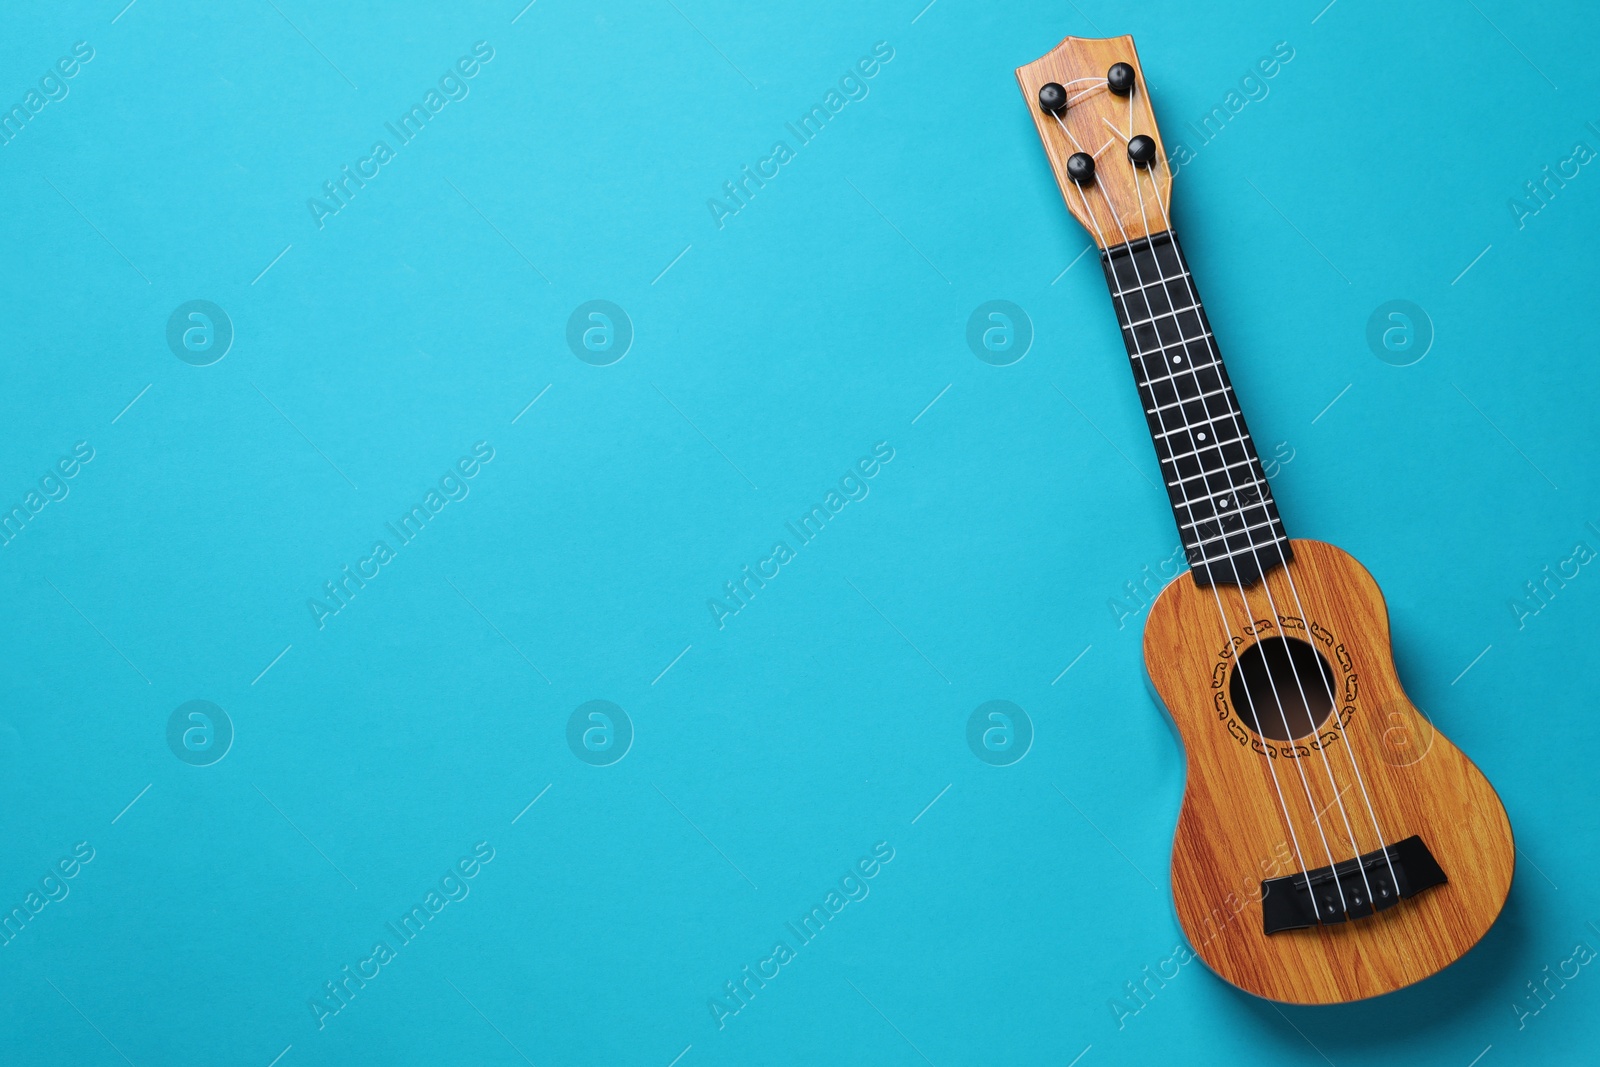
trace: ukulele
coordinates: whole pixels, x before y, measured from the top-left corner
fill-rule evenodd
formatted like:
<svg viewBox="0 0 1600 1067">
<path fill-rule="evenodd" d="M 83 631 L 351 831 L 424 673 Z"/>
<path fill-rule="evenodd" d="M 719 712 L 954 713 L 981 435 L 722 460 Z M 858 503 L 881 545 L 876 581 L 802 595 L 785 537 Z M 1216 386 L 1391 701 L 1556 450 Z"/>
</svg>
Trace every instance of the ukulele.
<svg viewBox="0 0 1600 1067">
<path fill-rule="evenodd" d="M 1508 894 L 1516 856 L 1505 808 L 1482 773 L 1408 701 L 1393 664 L 1386 606 L 1373 577 L 1348 553 L 1322 542 L 1288 537 L 1170 220 L 1172 178 L 1131 36 L 1103 39 L 1071 38 L 1015 72 L 1068 208 L 1096 245 L 1189 568 L 1165 587 L 1149 610 L 1142 647 L 1150 682 L 1181 735 L 1186 757 L 1185 789 L 1173 844 L 1171 880 L 1178 919 L 1196 954 L 1223 979 L 1254 995 L 1299 1005 L 1346 1002 L 1391 992 L 1437 972 L 1466 953 L 1495 921 Z"/>
</svg>

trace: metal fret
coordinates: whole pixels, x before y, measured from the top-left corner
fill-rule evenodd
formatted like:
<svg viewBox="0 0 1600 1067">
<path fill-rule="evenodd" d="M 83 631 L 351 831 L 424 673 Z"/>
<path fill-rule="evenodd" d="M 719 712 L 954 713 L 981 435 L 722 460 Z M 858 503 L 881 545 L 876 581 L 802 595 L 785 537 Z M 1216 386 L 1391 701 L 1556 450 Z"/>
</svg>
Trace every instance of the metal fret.
<svg viewBox="0 0 1600 1067">
<path fill-rule="evenodd" d="M 1239 487 L 1248 490 L 1259 484 L 1251 481 L 1250 485 L 1240 486 L 1226 490 L 1219 490 L 1209 496 L 1199 496 L 1191 501 L 1185 501 L 1172 507 L 1181 507 L 1189 512 L 1190 520 L 1186 523 L 1179 523 L 1178 528 L 1181 530 L 1204 523 L 1219 522 L 1230 515 L 1242 515 L 1258 506 L 1272 511 L 1272 498 L 1258 498 L 1253 501 L 1243 502 L 1237 507 L 1223 507 L 1219 511 L 1214 505 L 1210 515 L 1203 518 L 1194 518 L 1194 509 L 1202 504 L 1208 504 L 1221 496 L 1237 496 Z"/>
<path fill-rule="evenodd" d="M 1169 230 L 1104 250 L 1101 260 L 1174 515 L 1196 583 L 1248 585 L 1292 555 L 1283 524 L 1182 252 Z M 1166 425 L 1174 408 L 1181 426 Z M 1258 544 L 1255 534 L 1267 530 L 1267 541 Z"/>
<path fill-rule="evenodd" d="M 1215 420 L 1209 418 L 1204 424 L 1198 423 L 1191 425 L 1187 425 L 1156 433 L 1151 436 L 1158 439 L 1167 437 L 1172 434 L 1199 429 L 1212 426 Z M 1243 417 L 1235 405 L 1228 414 L 1220 417 L 1237 421 Z M 1227 442 L 1205 442 L 1205 448 L 1214 447 L 1218 444 L 1231 443 L 1231 440 Z M 1246 437 L 1250 436 L 1246 433 Z"/>
<path fill-rule="evenodd" d="M 1184 366 L 1168 375 L 1154 378 L 1148 378 L 1139 384 L 1146 387 L 1150 387 L 1165 382 L 1171 381 L 1179 377 L 1194 374 L 1207 369 L 1221 366 L 1220 361 L 1208 361 L 1210 362 L 1196 364 L 1192 363 Z"/>
<path fill-rule="evenodd" d="M 1121 328 L 1130 331 L 1137 326 L 1149 324 L 1161 318 L 1173 316 L 1186 312 L 1199 310 L 1200 305 L 1192 304 L 1181 308 L 1177 308 L 1155 314 L 1147 318 L 1124 324 Z"/>
<path fill-rule="evenodd" d="M 1174 348 L 1183 347 L 1205 340 L 1214 340 L 1213 336 L 1209 330 L 1205 330 L 1198 336 L 1191 338 L 1187 338 L 1147 350 L 1140 350 L 1130 351 L 1130 357 L 1138 358 L 1142 361 L 1145 357 L 1160 354 Z"/>
<path fill-rule="evenodd" d="M 1200 559 L 1190 559 L 1191 566 L 1208 566 L 1219 563 L 1226 562 L 1238 565 L 1242 555 L 1258 556 L 1258 550 L 1272 548 L 1287 556 L 1288 552 L 1285 546 L 1287 539 L 1286 535 L 1278 535 L 1265 542 L 1257 543 L 1250 538 L 1247 545 L 1237 551 L 1216 556 L 1208 556 L 1202 553 Z"/>
<path fill-rule="evenodd" d="M 1293 558 L 1285 538 L 1275 538 L 1260 544 L 1252 544 L 1238 553 L 1190 560 L 1191 567 L 1213 567 L 1226 562 L 1239 581 L 1248 584 L 1252 579 L 1246 576 L 1267 569 Z M 1261 550 L 1272 550 L 1265 560 L 1261 559 Z M 1231 580 L 1231 576 L 1225 576 L 1224 580 Z"/>
<path fill-rule="evenodd" d="M 1219 521 L 1223 518 L 1241 514 L 1255 508 L 1268 508 L 1271 503 L 1270 497 L 1262 495 L 1248 501 L 1238 500 L 1237 506 L 1231 507 L 1225 505 L 1220 508 L 1210 502 L 1218 497 L 1237 496 L 1241 489 L 1249 490 L 1261 483 L 1252 483 L 1244 486 L 1219 490 L 1207 496 L 1198 497 L 1173 504 L 1174 508 L 1183 508 L 1190 514 L 1190 522 L 1180 524 L 1180 529 L 1206 521 Z M 1213 508 L 1212 515 L 1196 518 L 1193 514 L 1195 507 L 1208 504 Z"/>
<path fill-rule="evenodd" d="M 1254 465 L 1258 460 L 1254 457 L 1247 458 L 1212 470 L 1206 470 L 1194 475 L 1166 482 L 1169 487 L 1176 486 L 1188 481 L 1223 473 L 1233 468 L 1250 465 Z M 1261 484 L 1267 484 L 1253 479 L 1250 485 Z"/>
<path fill-rule="evenodd" d="M 1188 375 L 1168 380 L 1140 383 L 1141 396 L 1149 405 L 1165 407 L 1174 402 L 1200 399 L 1204 394 L 1231 387 L 1222 368 L 1216 365 L 1195 368 Z"/>
<path fill-rule="evenodd" d="M 1189 280 L 1192 276 L 1186 271 L 1182 271 L 1178 275 L 1159 278 L 1150 282 L 1134 286 L 1127 289 L 1112 289 L 1112 297 L 1121 298 L 1130 293 L 1140 292 L 1158 285 L 1164 285 L 1168 283 Z"/>
<path fill-rule="evenodd" d="M 1219 513 L 1213 516 L 1184 523 L 1180 523 L 1178 527 L 1181 532 L 1193 530 L 1207 523 L 1221 523 L 1229 519 L 1238 517 L 1244 510 L 1265 509 L 1266 505 L 1259 504 L 1250 506 L 1238 512 Z M 1241 528 L 1224 532 L 1223 536 L 1230 536 L 1244 532 L 1247 528 Z M 1277 516 L 1268 516 L 1268 524 L 1277 520 Z"/>
<path fill-rule="evenodd" d="M 1281 519 L 1274 514 L 1268 521 L 1244 527 L 1195 542 L 1184 547 L 1198 549 L 1202 546 L 1218 540 L 1224 541 L 1231 537 L 1247 534 L 1254 530 L 1269 528 L 1274 525 L 1281 524 Z M 1250 547 L 1261 547 L 1255 545 L 1252 537 Z"/>
<path fill-rule="evenodd" d="M 1208 442 L 1192 451 L 1167 457 L 1171 461 L 1186 458 L 1197 455 L 1201 452 L 1220 448 L 1227 445 L 1251 439 L 1251 435 L 1246 431 L 1241 437 L 1233 438 L 1226 441 Z M 1155 436 L 1166 437 L 1166 433 Z M 1179 431 L 1168 431 L 1173 434 Z"/>
<path fill-rule="evenodd" d="M 1196 395 L 1192 397 L 1184 398 L 1153 408 L 1145 408 L 1146 414 L 1154 414 L 1159 411 L 1219 395 L 1227 395 L 1231 393 L 1231 386 L 1225 385 L 1220 388 Z"/>
</svg>

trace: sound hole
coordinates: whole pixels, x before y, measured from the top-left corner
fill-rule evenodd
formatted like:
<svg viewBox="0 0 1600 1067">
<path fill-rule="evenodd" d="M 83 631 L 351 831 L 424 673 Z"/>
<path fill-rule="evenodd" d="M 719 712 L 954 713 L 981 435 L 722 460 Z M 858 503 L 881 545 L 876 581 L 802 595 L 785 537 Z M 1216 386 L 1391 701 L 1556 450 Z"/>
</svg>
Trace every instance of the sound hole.
<svg viewBox="0 0 1600 1067">
<path fill-rule="evenodd" d="M 1332 713 L 1333 672 L 1324 658 L 1310 643 L 1294 638 L 1271 637 L 1262 640 L 1239 654 L 1228 687 L 1234 710 L 1241 720 L 1259 735 L 1281 742 L 1313 734 Z"/>
</svg>

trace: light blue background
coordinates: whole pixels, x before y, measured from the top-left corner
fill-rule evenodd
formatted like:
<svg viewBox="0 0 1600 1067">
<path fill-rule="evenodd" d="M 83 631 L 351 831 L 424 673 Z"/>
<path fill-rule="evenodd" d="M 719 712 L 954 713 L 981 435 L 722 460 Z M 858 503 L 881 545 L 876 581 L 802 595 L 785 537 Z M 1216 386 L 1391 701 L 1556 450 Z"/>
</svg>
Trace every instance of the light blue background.
<svg viewBox="0 0 1600 1067">
<path fill-rule="evenodd" d="M 823 3 L 755 6 L 718 0 L 352 5 L 67 0 L 3 17 L 0 99 L 10 106 L 80 39 L 96 56 L 0 155 L 6 339 L 0 396 L 0 503 L 9 510 L 79 440 L 96 456 L 1 554 L 0 904 L 9 910 L 80 840 L 96 857 L 0 954 L 0 1059 L 30 1064 L 636 1063 L 1133 1063 L 1159 1055 L 1299 1063 L 1494 1064 L 1572 1059 L 1592 1050 L 1600 979 L 1587 968 L 1519 1030 L 1525 984 L 1600 937 L 1592 710 L 1600 579 L 1587 568 L 1520 629 L 1509 603 L 1580 540 L 1597 547 L 1595 248 L 1600 182 L 1588 166 L 1519 230 L 1507 201 L 1581 140 L 1600 148 L 1593 14 L 1582 5 L 1312 3 Z M 1179 943 L 1165 869 L 1182 780 L 1180 750 L 1142 686 L 1138 617 L 1119 629 L 1109 602 L 1176 543 L 1097 266 L 1064 210 L 1011 72 L 1069 35 L 1135 34 L 1170 147 L 1281 40 L 1295 58 L 1177 177 L 1176 219 L 1258 441 L 1293 449 L 1274 484 L 1291 532 L 1344 545 L 1373 571 L 1389 596 L 1399 665 L 1413 696 L 1500 788 L 1523 852 L 1507 911 L 1479 948 L 1441 977 L 1372 1004 L 1279 1011 L 1189 965 L 1121 1028 L 1110 1002 Z M 495 460 L 323 630 L 305 605 L 480 439 Z M 870 887 L 720 1032 L 706 1005 L 880 840 L 896 850 Z M 305 204 L 481 39 L 495 59 L 321 231 Z M 705 604 L 881 440 L 896 458 L 720 632 Z M 496 858 L 321 1031 L 306 1003 L 481 840 Z M 894 60 L 722 230 L 705 205 L 882 40 Z M 638 736 L 625 760 L 597 769 L 567 749 L 568 715 L 596 697 L 626 708 Z M 622 362 L 594 368 L 566 348 L 567 315 L 595 297 L 626 308 L 637 336 Z M 191 298 L 225 307 L 237 334 L 225 360 L 197 369 L 166 348 L 167 316 Z M 1026 708 L 1037 736 L 1021 763 L 996 769 L 966 748 L 967 716 L 991 698 Z M 238 736 L 221 763 L 193 768 L 167 748 L 167 716 L 193 698 L 226 708 Z M 1024 306 L 1037 336 L 1020 363 L 995 368 L 966 348 L 967 315 L 991 298 Z M 1366 318 L 1391 298 L 1423 306 L 1437 335 L 1425 360 L 1396 369 L 1367 349 Z"/>
</svg>

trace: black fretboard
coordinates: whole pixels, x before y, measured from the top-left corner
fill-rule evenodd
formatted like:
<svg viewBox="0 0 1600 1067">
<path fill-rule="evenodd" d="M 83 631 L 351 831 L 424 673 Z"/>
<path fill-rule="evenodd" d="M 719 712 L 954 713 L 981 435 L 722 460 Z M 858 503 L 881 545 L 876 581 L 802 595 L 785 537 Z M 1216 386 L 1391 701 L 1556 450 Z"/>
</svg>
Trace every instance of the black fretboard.
<svg viewBox="0 0 1600 1067">
<path fill-rule="evenodd" d="M 1101 260 L 1192 577 L 1200 585 L 1248 585 L 1291 556 L 1288 539 L 1189 270 L 1175 238 L 1170 230 L 1104 250 Z"/>
</svg>

